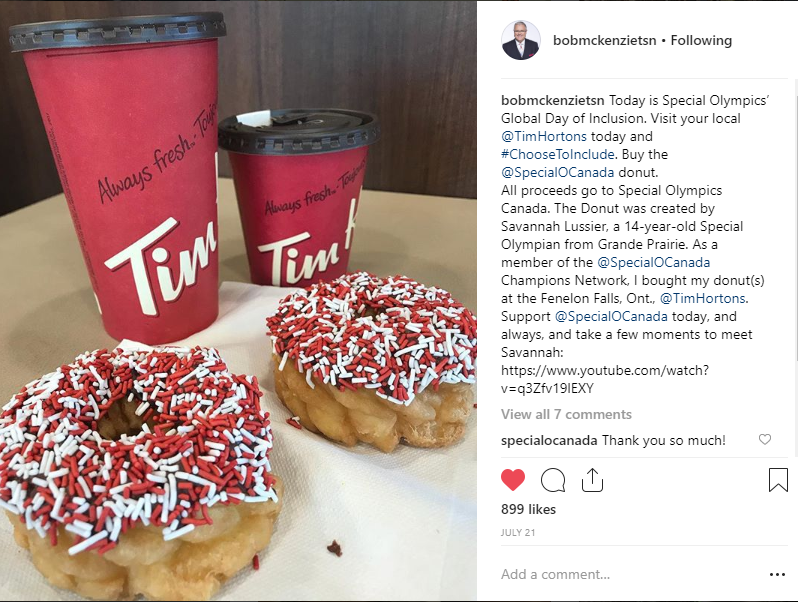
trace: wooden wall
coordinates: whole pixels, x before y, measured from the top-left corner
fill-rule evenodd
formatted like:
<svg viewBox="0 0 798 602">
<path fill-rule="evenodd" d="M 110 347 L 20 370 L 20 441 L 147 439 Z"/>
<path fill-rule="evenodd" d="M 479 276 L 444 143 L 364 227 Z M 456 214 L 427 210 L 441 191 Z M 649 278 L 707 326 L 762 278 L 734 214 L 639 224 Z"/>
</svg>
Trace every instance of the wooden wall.
<svg viewBox="0 0 798 602">
<path fill-rule="evenodd" d="M 372 189 L 476 198 L 476 3 L 472 2 L 102 2 L 38 2 L 0 1 L 0 31 L 5 33 L 11 25 L 36 21 L 211 10 L 224 12 L 229 36 L 220 40 L 219 116 L 267 108 L 326 106 L 352 108 L 377 113 L 382 123 L 383 137 L 371 150 L 365 186 Z M 7 45 L 0 55 L 0 215 L 61 192 L 61 188 L 22 57 Z M 221 175 L 230 175 L 226 156 L 220 164 Z"/>
</svg>

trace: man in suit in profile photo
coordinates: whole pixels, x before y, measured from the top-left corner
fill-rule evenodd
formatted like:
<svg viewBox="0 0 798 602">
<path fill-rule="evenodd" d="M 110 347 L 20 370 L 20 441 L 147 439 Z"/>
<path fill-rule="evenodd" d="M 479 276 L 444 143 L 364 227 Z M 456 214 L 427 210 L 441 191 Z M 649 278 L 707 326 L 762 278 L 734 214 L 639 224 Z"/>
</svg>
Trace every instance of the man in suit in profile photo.
<svg viewBox="0 0 798 602">
<path fill-rule="evenodd" d="M 523 21 L 514 24 L 514 39 L 504 44 L 503 49 L 507 55 L 516 60 L 525 60 L 530 58 L 538 52 L 538 44 L 531 40 L 526 39 L 527 27 Z"/>
</svg>

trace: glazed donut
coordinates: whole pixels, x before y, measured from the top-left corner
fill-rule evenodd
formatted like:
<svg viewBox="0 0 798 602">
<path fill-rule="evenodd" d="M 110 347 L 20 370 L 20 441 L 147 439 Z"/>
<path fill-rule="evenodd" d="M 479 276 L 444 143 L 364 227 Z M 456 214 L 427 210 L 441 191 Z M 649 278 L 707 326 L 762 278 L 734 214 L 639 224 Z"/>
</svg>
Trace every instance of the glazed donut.
<svg viewBox="0 0 798 602">
<path fill-rule="evenodd" d="M 351 447 L 361 440 L 388 453 L 401 441 L 417 447 L 441 447 L 461 439 L 473 405 L 477 350 L 476 317 L 442 289 L 424 286 L 402 275 L 383 279 L 362 271 L 297 291 L 281 301 L 275 314 L 267 319 L 267 330 L 272 339 L 276 390 L 281 400 L 299 419 L 301 425 Z"/>
<path fill-rule="evenodd" d="M 84 355 L 27 385 L 5 405 L 0 416 L 0 505 L 13 521 L 17 543 L 30 550 L 34 564 L 53 584 L 90 597 L 106 599 L 131 598 L 140 594 L 152 599 L 173 600 L 206 599 L 268 544 L 281 502 L 281 481 L 270 473 L 271 429 L 267 413 L 260 409 L 257 379 L 230 373 L 216 350 L 197 347 L 132 352 L 99 350 Z"/>
</svg>

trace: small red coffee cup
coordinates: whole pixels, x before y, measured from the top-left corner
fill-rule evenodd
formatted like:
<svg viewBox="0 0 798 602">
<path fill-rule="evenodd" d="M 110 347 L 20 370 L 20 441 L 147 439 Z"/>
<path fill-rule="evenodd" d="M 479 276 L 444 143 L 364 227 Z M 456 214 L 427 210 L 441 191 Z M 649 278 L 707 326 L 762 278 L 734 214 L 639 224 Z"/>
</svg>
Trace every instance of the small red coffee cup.
<svg viewBox="0 0 798 602">
<path fill-rule="evenodd" d="M 219 126 L 219 145 L 229 152 L 249 263 L 252 283 L 263 285 L 303 287 L 319 281 L 337 278 L 347 271 L 361 189 L 365 173 L 368 146 L 379 138 L 380 129 L 377 117 L 367 113 L 337 109 L 284 109 L 243 114 L 223 119 Z"/>
<path fill-rule="evenodd" d="M 106 331 L 115 338 L 127 338 L 153 344 L 179 340 L 210 325 L 218 315 L 218 275 L 216 181 L 217 137 L 217 38 L 226 34 L 222 13 L 197 13 L 25 24 L 9 28 L 13 53 L 22 50 Z"/>
</svg>

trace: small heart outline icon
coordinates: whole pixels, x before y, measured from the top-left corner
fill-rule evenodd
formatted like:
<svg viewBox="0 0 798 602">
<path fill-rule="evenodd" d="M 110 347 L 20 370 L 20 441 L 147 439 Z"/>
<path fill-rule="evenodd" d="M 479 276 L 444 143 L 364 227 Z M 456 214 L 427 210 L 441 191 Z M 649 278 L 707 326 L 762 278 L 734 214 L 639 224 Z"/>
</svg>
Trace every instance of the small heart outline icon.
<svg viewBox="0 0 798 602">
<path fill-rule="evenodd" d="M 759 437 L 760 442 L 764 445 L 767 445 L 771 440 L 771 435 L 769 434 L 760 434 Z"/>
<path fill-rule="evenodd" d="M 520 469 L 513 470 L 505 469 L 501 474 L 501 480 L 511 491 L 515 491 L 525 480 L 525 473 Z"/>
</svg>

